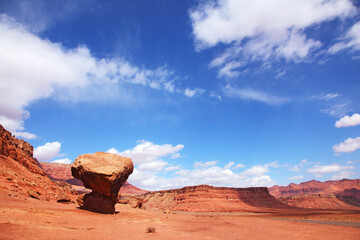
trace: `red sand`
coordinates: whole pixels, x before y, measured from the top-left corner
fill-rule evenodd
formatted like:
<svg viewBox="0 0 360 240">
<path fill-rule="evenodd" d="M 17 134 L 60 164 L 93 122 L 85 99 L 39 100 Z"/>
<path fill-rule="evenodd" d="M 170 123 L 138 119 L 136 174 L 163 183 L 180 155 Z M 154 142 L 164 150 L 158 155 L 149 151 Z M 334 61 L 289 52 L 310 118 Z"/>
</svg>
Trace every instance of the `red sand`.
<svg viewBox="0 0 360 240">
<path fill-rule="evenodd" d="M 342 222 L 360 222 L 360 211 L 330 210 L 283 209 L 254 213 L 248 212 L 232 214 L 211 213 L 187 213 L 165 214 L 159 211 L 154 211 L 134 209 L 126 205 L 116 204 L 117 214 L 112 215 L 106 215 L 85 211 L 77 208 L 75 204 L 64 205 L 59 203 L 43 201 L 29 198 L 27 200 L 10 197 L 1 192 L 0 197 L 0 239 L 170 239 L 245 239 L 249 240 L 256 239 L 274 239 L 278 240 L 301 239 L 360 239 L 360 228 L 311 223 L 295 221 L 290 219 L 310 220 L 322 220 Z M 156 229 L 156 233 L 147 233 L 148 226 Z M 289 219 L 285 221 L 280 219 Z"/>
</svg>

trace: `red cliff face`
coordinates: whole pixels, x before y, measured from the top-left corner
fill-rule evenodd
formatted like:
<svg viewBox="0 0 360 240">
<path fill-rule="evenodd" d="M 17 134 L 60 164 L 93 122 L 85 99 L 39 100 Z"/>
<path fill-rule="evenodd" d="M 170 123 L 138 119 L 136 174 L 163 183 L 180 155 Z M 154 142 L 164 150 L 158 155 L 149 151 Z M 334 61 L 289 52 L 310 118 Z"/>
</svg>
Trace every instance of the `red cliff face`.
<svg viewBox="0 0 360 240">
<path fill-rule="evenodd" d="M 346 196 L 338 196 L 331 194 L 311 194 L 309 195 L 300 195 L 296 196 L 284 197 L 279 198 L 282 202 L 288 205 L 295 207 L 301 208 L 334 209 L 358 209 L 360 206 L 360 202 L 352 197 Z"/>
<path fill-rule="evenodd" d="M 72 189 L 67 186 L 59 186 L 49 179 L 49 178 L 40 166 L 37 160 L 33 158 L 33 147 L 28 143 L 23 140 L 18 139 L 0 125 L 0 193 L 4 193 L 12 197 L 26 198 L 30 197 L 45 200 L 56 200 L 61 192 L 63 197 L 70 201 L 72 196 Z M 66 194 L 70 195 L 69 199 Z"/>
<path fill-rule="evenodd" d="M 1 125 L 0 126 L 0 156 L 8 157 L 16 161 L 25 167 L 30 171 L 37 174 L 44 176 L 46 175 L 43 170 L 39 166 L 39 164 L 36 159 L 33 158 L 33 148 L 30 144 L 23 140 L 16 138 Z"/>
<path fill-rule="evenodd" d="M 344 180 L 332 181 L 320 182 L 314 180 L 297 184 L 292 183 L 286 187 L 280 186 L 274 186 L 269 189 L 270 194 L 276 197 L 286 197 L 298 195 L 315 194 L 332 194 L 342 196 L 350 196 L 357 197 L 360 201 L 360 179 L 351 180 L 349 179 L 342 179 Z"/>
<path fill-rule="evenodd" d="M 82 182 L 79 180 L 74 178 L 71 173 L 71 164 L 51 163 L 40 162 L 41 167 L 43 168 L 46 173 L 52 180 L 63 181 L 67 182 L 70 184 L 79 186 L 83 186 Z M 133 194 L 144 194 L 148 192 L 149 191 L 143 190 L 134 186 L 127 182 L 125 182 L 120 189 L 120 193 Z"/>
<path fill-rule="evenodd" d="M 183 187 L 185 188 L 171 190 L 151 192 L 147 193 L 143 199 L 142 208 L 149 209 L 153 209 L 177 211 L 204 212 L 237 212 L 249 210 L 255 210 L 259 208 L 287 208 L 288 206 L 279 201 L 269 194 L 268 189 L 263 187 L 249 188 L 236 188 L 216 187 L 205 185 L 198 185 L 200 186 Z"/>
</svg>

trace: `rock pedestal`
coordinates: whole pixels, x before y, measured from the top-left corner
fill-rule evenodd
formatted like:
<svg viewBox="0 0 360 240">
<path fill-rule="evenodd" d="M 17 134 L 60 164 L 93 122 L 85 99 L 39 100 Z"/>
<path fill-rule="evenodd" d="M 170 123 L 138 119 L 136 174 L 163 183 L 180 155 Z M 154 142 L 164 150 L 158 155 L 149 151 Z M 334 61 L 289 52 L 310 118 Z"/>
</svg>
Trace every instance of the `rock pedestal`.
<svg viewBox="0 0 360 240">
<path fill-rule="evenodd" d="M 97 212 L 110 214 L 115 212 L 115 205 L 118 201 L 118 193 L 122 185 L 124 184 L 128 177 L 133 171 L 133 164 L 131 159 L 110 153 L 98 152 L 93 154 L 84 154 L 79 156 L 72 165 L 71 170 L 73 176 L 78 179 L 81 180 L 86 188 L 90 188 L 92 192 L 84 195 L 80 195 L 77 201 L 80 207 L 84 209 Z"/>
</svg>

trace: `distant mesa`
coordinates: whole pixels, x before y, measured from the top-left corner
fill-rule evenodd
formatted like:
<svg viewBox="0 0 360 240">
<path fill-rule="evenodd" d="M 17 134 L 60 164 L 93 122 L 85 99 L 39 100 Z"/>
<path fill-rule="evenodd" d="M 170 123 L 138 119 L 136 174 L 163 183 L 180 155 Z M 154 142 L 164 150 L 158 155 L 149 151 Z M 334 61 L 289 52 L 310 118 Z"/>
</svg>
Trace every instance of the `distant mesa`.
<svg viewBox="0 0 360 240">
<path fill-rule="evenodd" d="M 93 154 L 84 154 L 79 156 L 74 162 L 71 167 L 72 176 L 82 181 L 84 186 L 92 190 L 91 193 L 80 195 L 77 201 L 81 208 L 88 210 L 102 213 L 111 214 L 115 212 L 115 204 L 119 201 L 118 194 L 121 187 L 133 171 L 133 163 L 130 158 L 122 157 L 116 154 L 100 152 L 97 152 Z"/>
<path fill-rule="evenodd" d="M 285 187 L 283 186 L 274 186 L 269 188 L 269 193 L 276 197 L 286 197 L 298 195 L 319 194 L 332 194 L 340 196 L 354 196 L 360 200 L 360 179 L 341 179 L 343 180 L 331 181 L 331 180 L 323 182 L 313 180 L 297 184 L 292 183 Z"/>
<path fill-rule="evenodd" d="M 235 212 L 250 211 L 258 209 L 271 208 L 289 208 L 289 206 L 283 203 L 271 195 L 269 193 L 267 187 L 236 188 L 222 187 L 215 187 L 207 185 L 186 187 L 179 189 L 160 191 L 150 192 L 145 195 L 141 204 L 143 209 L 156 209 L 166 211 L 177 211 L 200 212 Z"/>
</svg>

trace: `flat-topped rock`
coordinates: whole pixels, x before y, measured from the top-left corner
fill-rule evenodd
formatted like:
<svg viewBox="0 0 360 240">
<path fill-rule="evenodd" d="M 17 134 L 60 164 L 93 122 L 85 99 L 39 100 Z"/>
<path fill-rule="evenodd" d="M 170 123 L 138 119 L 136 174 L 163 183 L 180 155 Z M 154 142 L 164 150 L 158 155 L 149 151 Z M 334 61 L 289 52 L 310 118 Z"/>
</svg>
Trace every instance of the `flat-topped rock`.
<svg viewBox="0 0 360 240">
<path fill-rule="evenodd" d="M 122 157 L 116 154 L 100 152 L 97 152 L 93 154 L 84 154 L 79 156 L 72 165 L 71 170 L 73 176 L 82 181 L 84 186 L 91 189 L 93 194 L 89 197 L 85 195 L 83 209 L 90 204 L 85 203 L 89 198 L 93 202 L 101 202 L 101 199 L 110 199 L 114 206 L 118 200 L 118 194 L 121 187 L 124 184 L 128 177 L 133 171 L 133 163 L 130 158 Z M 92 207 L 87 210 L 95 211 L 95 207 L 91 204 Z M 97 212 L 104 212 L 100 208 Z M 98 198 L 99 201 L 95 201 L 94 198 Z M 95 205 L 100 207 L 101 203 Z M 109 211 L 105 212 L 109 214 Z"/>
</svg>

